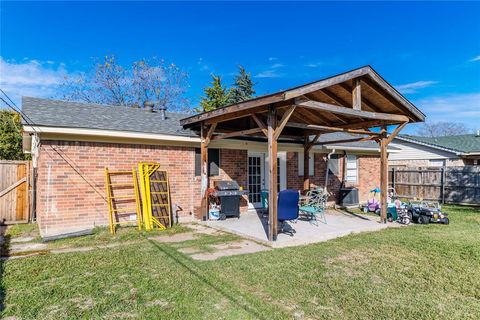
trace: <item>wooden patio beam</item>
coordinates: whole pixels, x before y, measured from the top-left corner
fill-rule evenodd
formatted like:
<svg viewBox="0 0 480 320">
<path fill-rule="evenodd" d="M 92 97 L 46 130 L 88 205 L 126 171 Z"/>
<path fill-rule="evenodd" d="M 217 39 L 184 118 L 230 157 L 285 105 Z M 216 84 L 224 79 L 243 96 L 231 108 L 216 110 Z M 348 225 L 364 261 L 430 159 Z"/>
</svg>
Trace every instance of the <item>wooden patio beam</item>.
<svg viewBox="0 0 480 320">
<path fill-rule="evenodd" d="M 392 114 L 384 113 L 372 112 L 360 110 L 356 110 L 349 108 L 344 107 L 316 101 L 301 99 L 295 99 L 295 104 L 301 107 L 305 108 L 309 108 L 314 110 L 327 112 L 344 115 L 369 119 L 389 121 L 406 122 L 408 121 L 408 117 L 401 115 Z"/>
<path fill-rule="evenodd" d="M 302 95 L 328 87 L 341 83 L 350 79 L 368 74 L 370 69 L 369 67 L 365 67 L 358 69 L 342 74 L 310 84 L 293 89 L 289 90 L 285 92 L 285 99 L 295 98 Z"/>
<path fill-rule="evenodd" d="M 213 120 L 213 122 L 220 122 L 232 119 L 232 116 L 237 116 L 240 114 L 250 114 L 260 108 L 268 108 L 269 105 L 273 103 L 280 102 L 284 100 L 284 92 L 281 92 L 262 97 L 257 98 L 236 104 L 224 107 L 208 112 L 204 112 L 200 114 L 196 115 L 180 120 L 180 124 L 184 126 L 195 123 L 201 121 L 207 121 L 206 124 L 211 122 L 206 120 Z"/>
<path fill-rule="evenodd" d="M 206 135 L 205 140 L 205 144 L 208 146 L 210 142 L 217 125 L 217 123 L 215 123 L 211 125 Z"/>
<path fill-rule="evenodd" d="M 361 110 L 362 99 L 361 90 L 361 85 L 360 78 L 355 78 L 354 80 L 353 78 L 352 98 L 352 108 L 356 110 Z"/>
<path fill-rule="evenodd" d="M 262 132 L 262 129 L 260 128 L 252 128 L 254 129 L 250 129 L 244 130 L 231 132 L 216 136 L 214 136 L 210 139 L 213 140 L 217 140 L 230 138 L 234 137 L 250 135 L 250 134 Z"/>
<path fill-rule="evenodd" d="M 309 109 L 299 109 L 298 111 L 306 114 L 312 120 L 320 122 L 325 125 L 329 125 L 330 121 L 331 120 L 329 120 L 323 116 L 310 111 Z M 346 123 L 345 121 L 342 122 Z"/>
<path fill-rule="evenodd" d="M 277 125 L 274 134 L 274 139 L 277 140 L 290 118 L 294 111 L 295 111 L 296 105 L 293 105 L 288 108 L 283 115 L 280 121 Z"/>
<path fill-rule="evenodd" d="M 380 109 L 371 102 L 364 94 L 362 97 L 362 102 L 365 106 L 369 108 L 375 112 L 379 112 Z M 341 87 L 345 92 L 349 93 L 352 93 L 353 88 L 351 87 L 346 83 L 343 83 L 339 84 L 340 89 Z"/>
<path fill-rule="evenodd" d="M 358 138 L 346 139 L 338 140 L 334 140 L 317 143 L 314 144 L 317 145 L 322 145 L 337 144 L 354 142 L 358 142 L 365 141 L 374 140 L 377 138 L 375 137 L 360 137 Z"/>
<path fill-rule="evenodd" d="M 268 114 L 268 143 L 269 185 L 268 201 L 269 225 L 268 239 L 271 241 L 275 241 L 277 237 L 277 222 L 278 224 L 277 200 L 277 141 L 275 138 L 275 131 L 277 127 L 276 109 L 271 107 L 270 106 Z"/>
<path fill-rule="evenodd" d="M 209 185 L 208 172 L 208 145 L 206 142 L 206 126 L 202 121 L 200 130 L 201 140 L 201 147 L 200 151 L 201 155 L 201 164 L 200 162 L 201 170 L 201 209 L 200 209 L 203 220 L 208 220 L 208 199 L 207 190 Z"/>
<path fill-rule="evenodd" d="M 380 210 L 381 222 L 386 223 L 387 217 L 387 204 L 388 172 L 388 162 L 387 147 L 386 138 L 384 137 L 379 141 L 380 149 L 380 186 L 381 192 L 380 190 L 381 197 L 380 206 L 381 206 Z"/>
<path fill-rule="evenodd" d="M 256 123 L 258 126 L 262 131 L 267 138 L 268 136 L 268 131 L 267 127 L 263 121 L 259 118 L 257 114 L 253 113 L 251 115 L 253 119 Z"/>
<path fill-rule="evenodd" d="M 357 134 L 361 134 L 368 135 L 377 136 L 380 134 L 366 130 L 354 129 L 348 129 L 340 127 L 335 127 L 316 125 L 297 123 L 292 123 L 292 122 L 285 125 L 288 127 L 298 128 L 302 129 L 315 131 L 334 132 L 343 132 Z"/>
<path fill-rule="evenodd" d="M 397 126 L 397 127 L 388 137 L 385 142 L 387 146 L 398 134 L 408 123 L 409 122 L 405 122 L 401 124 Z"/>
<path fill-rule="evenodd" d="M 377 127 L 382 125 L 382 122 L 378 120 L 374 120 L 370 121 L 364 121 L 356 123 L 353 123 L 345 125 L 340 125 L 337 127 L 348 129 L 357 128 L 361 128 L 365 129 L 373 127 Z"/>
</svg>

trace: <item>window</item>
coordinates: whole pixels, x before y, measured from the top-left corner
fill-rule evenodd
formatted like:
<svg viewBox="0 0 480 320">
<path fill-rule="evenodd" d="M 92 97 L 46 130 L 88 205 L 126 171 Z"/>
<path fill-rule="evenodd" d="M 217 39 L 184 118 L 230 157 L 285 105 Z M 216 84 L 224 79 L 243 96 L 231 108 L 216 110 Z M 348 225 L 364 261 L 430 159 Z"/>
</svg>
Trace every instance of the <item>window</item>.
<svg viewBox="0 0 480 320">
<path fill-rule="evenodd" d="M 441 167 L 445 166 L 445 160 L 441 159 L 436 159 L 432 160 L 429 160 L 429 166 L 432 167 Z"/>
<path fill-rule="evenodd" d="M 304 163 L 304 159 L 303 152 L 298 152 L 298 174 L 299 176 L 303 176 L 304 170 L 303 172 Z M 312 176 L 314 175 L 314 154 L 312 151 L 309 155 L 309 175 Z"/>
<path fill-rule="evenodd" d="M 346 178 L 346 181 L 349 182 L 356 183 L 358 180 L 358 166 L 357 157 L 358 156 L 354 155 L 347 154 Z"/>
<path fill-rule="evenodd" d="M 337 154 L 332 154 L 328 162 L 328 166 L 329 174 L 338 176 L 339 174 L 339 155 Z"/>
<path fill-rule="evenodd" d="M 209 177 L 214 176 L 218 176 L 219 174 L 219 149 L 208 149 L 208 160 L 209 164 L 208 169 L 208 175 Z M 195 176 L 201 176 L 201 152 L 200 148 L 196 148 L 195 151 Z"/>
</svg>

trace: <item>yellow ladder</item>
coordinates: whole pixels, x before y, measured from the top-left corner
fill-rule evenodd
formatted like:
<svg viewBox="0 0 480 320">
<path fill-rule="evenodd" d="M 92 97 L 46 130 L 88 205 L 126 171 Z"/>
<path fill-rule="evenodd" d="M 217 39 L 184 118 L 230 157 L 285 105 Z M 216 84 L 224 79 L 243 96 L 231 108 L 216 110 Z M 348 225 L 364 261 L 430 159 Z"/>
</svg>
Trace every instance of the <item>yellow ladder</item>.
<svg viewBox="0 0 480 320">
<path fill-rule="evenodd" d="M 142 213 L 145 230 L 151 230 L 156 227 L 162 230 L 172 225 L 168 174 L 167 170 L 159 170 L 161 164 L 157 163 L 139 163 L 138 168 L 140 179 L 140 188 L 142 196 Z"/>
<path fill-rule="evenodd" d="M 107 168 L 105 168 L 105 182 L 107 198 L 107 202 L 109 211 L 109 217 L 110 233 L 115 234 L 116 230 L 116 226 L 128 224 L 132 224 L 132 221 L 128 220 L 120 220 L 126 216 L 130 217 L 134 212 L 136 216 L 136 224 L 139 230 L 141 230 L 142 221 L 140 203 L 140 198 L 136 171 L 133 167 L 131 171 L 111 171 Z M 122 176 L 125 178 L 118 181 L 112 181 L 113 176 Z M 134 199 L 135 203 L 135 208 L 127 207 L 123 207 L 126 205 L 130 205 Z M 129 174 L 131 177 L 131 182 L 127 181 L 130 179 Z M 118 195 L 116 193 L 118 192 L 123 193 Z"/>
</svg>

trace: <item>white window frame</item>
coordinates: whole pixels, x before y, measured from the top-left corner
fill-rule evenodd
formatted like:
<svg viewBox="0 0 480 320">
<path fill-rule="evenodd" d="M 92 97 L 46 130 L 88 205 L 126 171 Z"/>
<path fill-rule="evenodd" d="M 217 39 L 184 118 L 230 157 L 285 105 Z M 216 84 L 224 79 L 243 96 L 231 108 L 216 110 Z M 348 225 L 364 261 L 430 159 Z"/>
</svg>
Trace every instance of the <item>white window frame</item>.
<svg viewBox="0 0 480 320">
<path fill-rule="evenodd" d="M 346 177 L 345 175 L 346 182 L 351 183 L 358 183 L 358 159 L 357 155 L 351 154 L 347 154 L 346 157 L 347 157 L 346 166 Z"/>
<path fill-rule="evenodd" d="M 301 151 L 297 153 L 298 155 L 298 174 L 299 176 L 303 176 L 304 172 L 304 153 L 305 152 Z M 314 152 L 310 152 L 309 155 L 309 175 L 312 176 L 314 175 Z"/>
</svg>

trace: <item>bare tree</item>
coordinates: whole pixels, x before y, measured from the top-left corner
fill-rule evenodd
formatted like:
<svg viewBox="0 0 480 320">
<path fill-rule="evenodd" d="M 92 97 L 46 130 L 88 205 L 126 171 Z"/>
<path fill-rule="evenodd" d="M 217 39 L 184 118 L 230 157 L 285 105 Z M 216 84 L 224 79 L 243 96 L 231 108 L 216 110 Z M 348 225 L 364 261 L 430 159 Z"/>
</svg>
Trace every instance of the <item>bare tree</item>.
<svg viewBox="0 0 480 320">
<path fill-rule="evenodd" d="M 470 130 L 465 124 L 457 122 L 440 121 L 438 122 L 426 122 L 422 124 L 420 128 L 416 131 L 416 135 L 420 136 L 429 137 L 434 137 L 456 135 L 467 134 Z"/>
<path fill-rule="evenodd" d="M 101 61 L 96 59 L 88 72 L 66 77 L 60 91 L 60 98 L 67 100 L 104 104 L 128 106 L 142 106 L 144 101 L 155 101 L 156 108 L 163 107 L 176 111 L 188 109 L 188 101 L 184 96 L 188 86 L 188 74 L 173 64 L 167 64 L 162 60 L 155 57 L 134 62 L 130 68 L 126 68 L 120 65 L 114 56 L 107 56 Z"/>
</svg>

